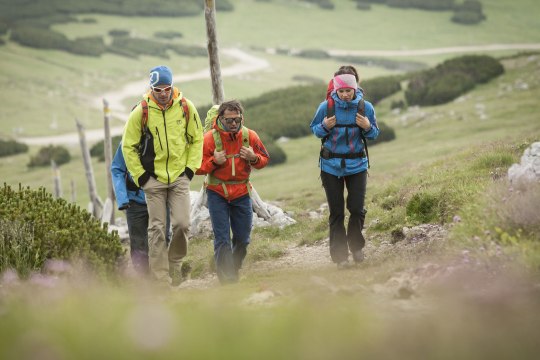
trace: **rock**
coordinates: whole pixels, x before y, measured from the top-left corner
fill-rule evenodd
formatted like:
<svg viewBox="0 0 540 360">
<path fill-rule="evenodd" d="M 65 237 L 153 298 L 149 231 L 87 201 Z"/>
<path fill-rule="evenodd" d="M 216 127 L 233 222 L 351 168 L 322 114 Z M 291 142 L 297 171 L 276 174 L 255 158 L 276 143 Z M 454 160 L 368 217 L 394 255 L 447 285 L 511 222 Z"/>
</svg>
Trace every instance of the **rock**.
<svg viewBox="0 0 540 360">
<path fill-rule="evenodd" d="M 508 171 L 508 175 L 509 181 L 513 184 L 524 182 L 540 182 L 540 142 L 534 142 L 530 147 L 526 149 L 521 159 L 520 164 L 514 164 L 510 167 Z"/>
</svg>

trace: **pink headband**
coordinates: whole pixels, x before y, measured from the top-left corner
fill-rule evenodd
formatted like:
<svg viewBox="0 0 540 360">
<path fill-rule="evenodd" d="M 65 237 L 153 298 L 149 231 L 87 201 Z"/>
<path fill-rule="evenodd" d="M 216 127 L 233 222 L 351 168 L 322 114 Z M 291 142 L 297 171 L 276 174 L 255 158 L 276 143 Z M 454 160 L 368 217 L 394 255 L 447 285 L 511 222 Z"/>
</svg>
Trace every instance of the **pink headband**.
<svg viewBox="0 0 540 360">
<path fill-rule="evenodd" d="M 334 90 L 338 90 L 344 88 L 350 88 L 355 89 L 357 88 L 357 84 L 355 76 L 351 74 L 340 74 L 342 75 L 338 75 L 333 78 Z"/>
</svg>

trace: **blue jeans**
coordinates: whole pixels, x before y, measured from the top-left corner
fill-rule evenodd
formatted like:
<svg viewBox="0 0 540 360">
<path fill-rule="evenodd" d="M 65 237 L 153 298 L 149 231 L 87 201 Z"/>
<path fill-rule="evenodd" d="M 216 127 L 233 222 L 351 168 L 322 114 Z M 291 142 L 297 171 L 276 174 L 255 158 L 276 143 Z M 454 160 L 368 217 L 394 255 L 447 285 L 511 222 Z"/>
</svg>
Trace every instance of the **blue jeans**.
<svg viewBox="0 0 540 360">
<path fill-rule="evenodd" d="M 213 191 L 207 189 L 208 206 L 214 234 L 214 254 L 216 266 L 216 272 L 221 283 L 228 283 L 238 281 L 238 272 L 247 253 L 247 247 L 250 241 L 250 237 L 253 216 L 252 203 L 250 196 L 246 195 L 230 201 Z M 232 243 L 231 240 L 231 229 L 232 231 Z"/>
</svg>

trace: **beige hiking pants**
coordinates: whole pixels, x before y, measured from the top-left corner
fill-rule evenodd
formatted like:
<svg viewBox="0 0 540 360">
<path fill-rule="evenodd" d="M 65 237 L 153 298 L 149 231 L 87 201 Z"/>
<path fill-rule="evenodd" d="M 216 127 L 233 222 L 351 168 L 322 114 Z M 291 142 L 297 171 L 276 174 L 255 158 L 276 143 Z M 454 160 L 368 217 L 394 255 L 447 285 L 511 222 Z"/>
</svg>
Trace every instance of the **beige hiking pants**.
<svg viewBox="0 0 540 360">
<path fill-rule="evenodd" d="M 181 263 L 187 252 L 187 244 L 190 221 L 190 195 L 189 186 L 190 182 L 187 176 L 183 175 L 170 184 L 165 184 L 151 177 L 143 188 L 146 198 L 149 216 L 148 234 L 149 250 L 149 263 L 151 275 L 157 280 L 161 282 L 168 282 L 170 273 L 176 271 L 180 272 Z M 166 210 L 168 204 L 170 211 L 170 219 L 172 227 L 172 236 L 168 249 L 166 243 Z"/>
</svg>

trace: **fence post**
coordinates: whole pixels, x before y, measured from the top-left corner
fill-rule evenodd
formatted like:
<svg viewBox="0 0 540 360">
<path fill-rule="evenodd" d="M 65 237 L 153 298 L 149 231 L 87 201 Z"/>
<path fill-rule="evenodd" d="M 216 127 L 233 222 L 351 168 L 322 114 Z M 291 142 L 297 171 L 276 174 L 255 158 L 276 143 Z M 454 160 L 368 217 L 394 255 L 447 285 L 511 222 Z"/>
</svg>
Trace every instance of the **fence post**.
<svg viewBox="0 0 540 360">
<path fill-rule="evenodd" d="M 86 139 L 84 130 L 84 126 L 80 123 L 78 119 L 75 119 L 78 131 L 81 149 L 82 154 L 85 168 L 85 172 L 87 180 L 88 188 L 89 192 L 90 202 L 92 206 L 92 214 L 95 218 L 100 219 L 102 210 L 103 208 L 103 204 L 99 197 L 97 193 L 95 180 L 91 161 L 90 152 L 86 142 Z"/>
<path fill-rule="evenodd" d="M 104 123 L 104 154 L 106 170 L 107 178 L 107 190 L 108 198 L 112 202 L 112 207 L 110 215 L 110 219 L 103 219 L 110 224 L 114 225 L 115 221 L 115 213 L 114 209 L 115 199 L 115 195 L 112 180 L 111 166 L 112 162 L 112 141 L 110 129 L 110 110 L 109 105 L 106 99 L 103 99 Z"/>
</svg>

